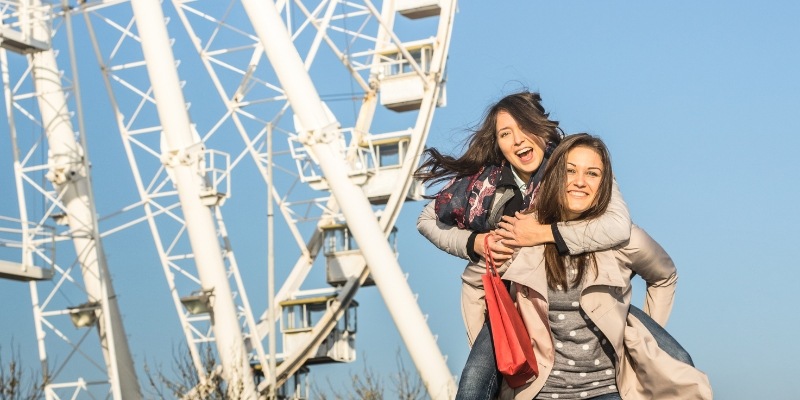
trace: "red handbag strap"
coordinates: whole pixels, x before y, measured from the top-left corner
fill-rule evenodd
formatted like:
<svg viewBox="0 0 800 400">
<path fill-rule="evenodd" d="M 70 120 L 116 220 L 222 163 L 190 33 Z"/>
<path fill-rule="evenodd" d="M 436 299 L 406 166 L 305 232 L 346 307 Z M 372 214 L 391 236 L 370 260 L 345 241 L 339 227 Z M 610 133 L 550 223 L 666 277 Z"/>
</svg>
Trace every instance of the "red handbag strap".
<svg viewBox="0 0 800 400">
<path fill-rule="evenodd" d="M 492 275 L 498 275 L 495 263 L 492 256 L 491 250 L 489 246 L 489 240 L 492 235 L 491 233 L 487 233 L 484 238 L 484 254 L 486 262 L 485 261 L 486 266 L 487 274 Z"/>
</svg>

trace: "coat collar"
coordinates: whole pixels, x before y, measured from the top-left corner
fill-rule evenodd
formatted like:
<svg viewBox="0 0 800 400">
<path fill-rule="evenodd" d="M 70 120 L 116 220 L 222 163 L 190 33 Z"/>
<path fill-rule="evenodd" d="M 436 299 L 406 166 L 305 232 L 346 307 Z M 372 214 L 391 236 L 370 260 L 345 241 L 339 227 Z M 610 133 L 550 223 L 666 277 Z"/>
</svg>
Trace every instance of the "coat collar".
<svg viewBox="0 0 800 400">
<path fill-rule="evenodd" d="M 547 298 L 547 292 L 546 271 L 544 259 L 544 246 L 540 246 L 524 247 L 515 253 L 508 268 L 503 275 L 503 279 L 512 281 L 532 289 L 538 292 Z"/>
<path fill-rule="evenodd" d="M 521 248 L 514 256 L 509 267 L 503 275 L 503 279 L 512 281 L 528 287 L 539 293 L 546 298 L 548 290 L 544 257 L 544 245 Z M 615 256 L 613 250 L 606 250 L 594 252 L 598 266 L 597 275 L 589 274 L 585 277 L 586 281 L 584 287 L 603 285 L 620 287 L 626 286 L 626 282 L 623 278 Z"/>
</svg>

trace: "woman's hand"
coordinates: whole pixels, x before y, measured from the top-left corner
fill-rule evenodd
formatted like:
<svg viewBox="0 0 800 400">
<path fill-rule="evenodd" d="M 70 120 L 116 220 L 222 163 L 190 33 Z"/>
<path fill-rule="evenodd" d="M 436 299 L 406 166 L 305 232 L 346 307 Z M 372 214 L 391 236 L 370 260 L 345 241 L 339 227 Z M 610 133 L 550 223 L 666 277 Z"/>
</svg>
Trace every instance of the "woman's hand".
<svg viewBox="0 0 800 400">
<path fill-rule="evenodd" d="M 514 252 L 514 248 L 507 246 L 504 239 L 496 233 L 498 231 L 492 231 L 488 233 L 481 233 L 476 236 L 474 247 L 475 252 L 483 257 L 485 254 L 484 240 L 487 235 L 492 235 L 489 239 L 489 248 L 491 251 L 492 257 L 496 263 L 499 265 L 510 259 Z"/>
<path fill-rule="evenodd" d="M 498 228 L 495 232 L 503 238 L 503 243 L 508 246 L 515 247 L 532 246 L 544 243 L 551 243 L 555 240 L 550 226 L 540 224 L 536 219 L 533 214 L 524 214 L 516 211 L 515 217 L 503 216 Z"/>
</svg>

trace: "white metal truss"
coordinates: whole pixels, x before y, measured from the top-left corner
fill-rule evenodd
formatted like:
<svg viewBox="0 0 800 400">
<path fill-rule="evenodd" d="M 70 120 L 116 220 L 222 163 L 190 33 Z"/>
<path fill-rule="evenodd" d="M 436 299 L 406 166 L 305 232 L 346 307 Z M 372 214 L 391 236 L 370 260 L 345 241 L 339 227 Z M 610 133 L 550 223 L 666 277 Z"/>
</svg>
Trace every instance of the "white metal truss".
<svg viewBox="0 0 800 400">
<path fill-rule="evenodd" d="M 342 1 L 298 2 L 280 3 L 283 18 L 290 31 L 294 46 L 303 56 L 308 73 L 339 77 L 348 87 L 318 89 L 325 103 L 349 108 L 330 112 L 343 121 L 334 145 L 347 166 L 349 175 L 361 185 L 366 180 L 381 181 L 378 156 L 372 140 L 407 134 L 410 141 L 399 178 L 388 177 L 394 185 L 389 202 L 375 208 L 387 236 L 412 183 L 411 172 L 419 157 L 435 107 L 443 101 L 441 92 L 454 3 L 444 2 L 440 18 L 424 30 L 409 26 L 402 40 L 394 29 L 396 10 L 392 2 L 386 2 L 380 11 L 370 2 L 346 2 Z M 255 160 L 266 180 L 265 126 L 286 137 L 289 145 L 273 139 L 273 147 L 278 146 L 277 156 L 291 156 L 297 165 L 298 175 L 282 184 L 285 189 L 273 189 L 273 195 L 284 212 L 298 205 L 310 203 L 308 188 L 328 190 L 313 154 L 301 142 L 302 126 L 292 114 L 286 94 L 268 64 L 256 34 L 236 18 L 240 11 L 236 1 L 229 4 L 174 1 L 181 19 L 226 108 L 214 129 L 231 123 L 245 141 L 245 149 Z M 317 219 L 304 214 L 302 221 L 316 221 L 317 228 L 307 242 L 300 242 L 300 257 L 278 293 L 276 303 L 298 296 L 319 249 L 321 228 L 339 216 L 339 208 L 334 201 L 316 209 Z M 423 85 L 419 110 L 399 117 L 378 104 L 379 96 L 389 96 L 391 92 L 381 87 L 392 84 L 391 70 L 407 69 Z M 278 371 L 277 379 L 279 384 L 294 372 L 316 349 L 316 344 L 330 333 L 333 324 L 342 314 L 342 310 L 333 308 L 319 322 L 315 337 L 301 354 L 288 354 Z M 339 306 L 345 307 L 366 274 L 340 292 Z M 381 118 L 394 118 L 398 128 L 386 123 L 376 128 L 373 124 L 376 114 Z M 287 218 L 293 232 L 306 231 L 297 218 Z M 432 49 L 430 59 L 424 59 L 410 53 L 421 48 Z M 261 317 L 260 332 L 267 335 L 270 327 L 266 312 Z M 273 165 L 279 171 L 290 170 L 277 157 Z"/>
<path fill-rule="evenodd" d="M 267 377 L 257 388 L 262 394 L 302 373 L 345 317 L 358 289 L 369 280 L 364 254 L 354 255 L 356 269 L 348 271 L 346 278 L 325 289 L 325 255 L 323 235 L 331 226 L 347 226 L 349 222 L 331 190 L 335 185 L 325 173 L 307 129 L 290 99 L 290 90 L 280 83 L 275 60 L 267 58 L 263 43 L 248 18 L 245 1 L 173 0 L 164 10 L 177 61 L 173 64 L 183 81 L 184 107 L 191 119 L 191 145 L 172 149 L 164 135 L 165 126 L 147 69 L 140 30 L 128 1 L 79 2 L 59 12 L 82 20 L 95 53 L 139 196 L 119 213 L 137 215 L 101 232 L 105 236 L 144 222 L 151 232 L 176 311 L 200 380 L 207 379 L 198 345 L 217 341 L 208 314 L 192 314 L 185 304 L 194 299 L 207 304 L 216 294 L 205 289 L 187 226 L 189 220 L 176 187 L 175 165 L 189 165 L 198 183 L 201 200 L 209 209 L 242 340 L 249 353 L 250 363 Z M 445 69 L 456 0 L 390 0 L 374 3 L 369 0 L 276 1 L 275 5 L 325 111 L 339 126 L 322 132 L 320 139 L 342 165 L 351 183 L 359 186 L 371 204 L 361 212 L 375 221 L 388 238 L 404 201 L 420 199 L 421 189 L 411 177 L 424 147 L 435 109 L 445 104 Z M 268 193 L 278 209 L 281 236 L 290 238 L 272 257 L 281 257 L 274 311 L 259 307 L 259 315 L 253 312 L 245 289 L 248 272 L 268 263 L 249 260 L 241 271 L 223 217 L 224 204 L 230 204 L 232 196 L 251 196 L 254 190 Z M 284 338 L 278 335 L 284 305 L 322 291 L 329 294 L 324 314 L 316 320 L 299 348 L 287 349 Z M 447 388 L 429 389 L 432 398 L 449 398 L 453 379 L 435 379 Z M 271 358 L 263 342 L 278 339 L 281 350 Z M 270 376 L 270 361 L 278 361 L 274 376 Z M 414 302 L 395 306 L 418 310 Z M 204 102 L 202 114 L 191 105 Z M 237 371 L 245 377 L 252 371 Z"/>
<path fill-rule="evenodd" d="M 141 397 L 137 379 L 103 249 L 94 203 L 82 121 L 77 76 L 64 74 L 57 62 L 56 33 L 62 27 L 68 37 L 71 33 L 70 19 L 56 19 L 60 11 L 38 1 L 2 2 L 0 54 L 7 117 L 14 159 L 15 185 L 19 208 L 18 229 L 3 229 L 2 247 L 19 251 L 17 255 L 2 256 L 5 267 L 2 277 L 29 281 L 46 399 L 75 398 L 79 396 L 126 398 L 136 399 Z M 75 74 L 74 47 L 66 46 L 70 59 L 61 58 Z"/>
<path fill-rule="evenodd" d="M 195 314 L 182 303 L 191 300 L 209 301 L 216 297 L 218 304 L 224 294 L 207 292 L 197 269 L 195 255 L 198 250 L 192 248 L 175 181 L 174 171 L 165 158 L 169 155 L 153 92 L 142 52 L 142 45 L 129 3 L 116 7 L 85 10 L 84 15 L 91 37 L 91 42 L 101 66 L 112 107 L 119 116 L 119 128 L 147 222 L 151 230 L 175 307 L 186 337 L 190 353 L 201 381 L 206 379 L 198 345 L 202 343 L 212 343 L 216 340 L 208 312 Z M 235 302 L 236 315 L 244 335 L 240 340 L 245 341 L 254 354 L 253 361 L 263 365 L 265 355 L 260 341 L 249 339 L 255 327 L 255 323 L 233 250 L 227 234 L 220 206 L 230 194 L 229 176 L 231 167 L 229 155 L 212 149 L 206 150 L 202 140 L 194 133 L 195 157 L 193 163 L 194 173 L 203 180 L 200 190 L 201 201 L 212 210 L 218 244 L 221 252 L 218 256 L 225 264 L 225 274 L 232 289 L 231 301 Z M 237 373 L 248 378 L 251 374 L 248 363 L 246 371 L 239 368 Z"/>
</svg>

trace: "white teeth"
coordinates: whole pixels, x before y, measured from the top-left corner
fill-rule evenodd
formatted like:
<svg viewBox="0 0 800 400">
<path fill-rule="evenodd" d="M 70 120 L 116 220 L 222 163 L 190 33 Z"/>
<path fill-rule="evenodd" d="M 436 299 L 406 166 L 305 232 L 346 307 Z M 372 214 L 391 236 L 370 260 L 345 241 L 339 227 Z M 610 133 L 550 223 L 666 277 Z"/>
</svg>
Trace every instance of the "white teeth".
<svg viewBox="0 0 800 400">
<path fill-rule="evenodd" d="M 516 152 L 517 155 L 521 155 L 531 150 L 531 148 L 527 147 L 529 148 L 523 148 Z"/>
</svg>

